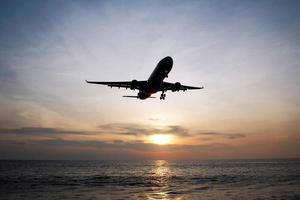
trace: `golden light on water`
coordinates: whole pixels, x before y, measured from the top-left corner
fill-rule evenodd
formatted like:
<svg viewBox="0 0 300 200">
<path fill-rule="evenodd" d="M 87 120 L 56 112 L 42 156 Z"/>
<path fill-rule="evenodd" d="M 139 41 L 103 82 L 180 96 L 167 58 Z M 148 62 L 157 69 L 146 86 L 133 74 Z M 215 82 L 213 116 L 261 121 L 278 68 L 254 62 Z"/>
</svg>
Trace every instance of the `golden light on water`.
<svg viewBox="0 0 300 200">
<path fill-rule="evenodd" d="M 151 181 L 152 181 L 154 186 L 151 191 L 149 191 L 146 195 L 148 200 L 153 200 L 158 199 L 165 200 L 169 200 L 170 198 L 169 194 L 171 190 L 170 182 L 171 170 L 168 161 L 164 160 L 155 160 L 153 164 L 152 168 L 150 172 L 152 175 Z M 174 198 L 177 199 L 181 199 L 179 198 Z"/>
<path fill-rule="evenodd" d="M 168 134 L 153 134 L 155 135 L 151 135 L 150 138 L 151 142 L 155 144 L 161 145 L 170 144 L 170 143 L 172 140 L 172 135 Z"/>
</svg>

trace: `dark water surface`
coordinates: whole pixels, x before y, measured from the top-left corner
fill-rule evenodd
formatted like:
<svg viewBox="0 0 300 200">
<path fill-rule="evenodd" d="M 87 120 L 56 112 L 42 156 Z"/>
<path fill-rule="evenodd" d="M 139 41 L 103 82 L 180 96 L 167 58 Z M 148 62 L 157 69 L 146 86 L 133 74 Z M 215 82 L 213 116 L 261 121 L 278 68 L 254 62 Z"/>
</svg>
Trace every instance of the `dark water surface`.
<svg viewBox="0 0 300 200">
<path fill-rule="evenodd" d="M 10 199 L 14 200 L 23 199 L 131 199 L 300 199 L 300 159 L 292 160 L 237 160 L 203 161 L 166 161 L 162 160 L 152 161 L 0 161 L 0 200 Z"/>
</svg>

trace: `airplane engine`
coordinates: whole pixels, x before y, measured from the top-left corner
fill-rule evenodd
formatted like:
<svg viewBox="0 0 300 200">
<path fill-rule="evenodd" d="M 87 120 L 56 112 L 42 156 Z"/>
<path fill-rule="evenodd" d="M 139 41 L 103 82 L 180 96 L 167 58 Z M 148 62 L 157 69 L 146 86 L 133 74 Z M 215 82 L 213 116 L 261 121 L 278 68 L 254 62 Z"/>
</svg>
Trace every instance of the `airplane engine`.
<svg viewBox="0 0 300 200">
<path fill-rule="evenodd" d="M 173 85 L 175 86 L 172 88 L 172 92 L 179 91 L 181 87 L 181 83 L 177 82 Z"/>
<path fill-rule="evenodd" d="M 136 89 L 138 82 L 137 80 L 132 80 L 130 87 L 130 89 L 133 89 L 131 90 Z"/>
</svg>

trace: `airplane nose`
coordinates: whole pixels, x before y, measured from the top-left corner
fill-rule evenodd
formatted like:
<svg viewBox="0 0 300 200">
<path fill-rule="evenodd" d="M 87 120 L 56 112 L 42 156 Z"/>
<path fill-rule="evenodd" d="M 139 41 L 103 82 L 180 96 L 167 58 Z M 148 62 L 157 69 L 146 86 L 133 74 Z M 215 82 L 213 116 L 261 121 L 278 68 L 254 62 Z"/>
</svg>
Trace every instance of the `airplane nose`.
<svg viewBox="0 0 300 200">
<path fill-rule="evenodd" d="M 169 56 L 165 57 L 164 60 L 166 60 L 168 62 L 172 62 L 173 64 L 173 59 Z"/>
<path fill-rule="evenodd" d="M 164 58 L 157 64 L 160 66 L 164 66 L 163 68 L 168 70 L 169 72 L 172 68 L 173 64 L 173 59 L 169 56 L 168 56 Z"/>
<path fill-rule="evenodd" d="M 167 65 L 172 66 L 173 64 L 173 59 L 169 56 L 168 56 L 163 59 L 164 63 L 167 63 Z"/>
</svg>

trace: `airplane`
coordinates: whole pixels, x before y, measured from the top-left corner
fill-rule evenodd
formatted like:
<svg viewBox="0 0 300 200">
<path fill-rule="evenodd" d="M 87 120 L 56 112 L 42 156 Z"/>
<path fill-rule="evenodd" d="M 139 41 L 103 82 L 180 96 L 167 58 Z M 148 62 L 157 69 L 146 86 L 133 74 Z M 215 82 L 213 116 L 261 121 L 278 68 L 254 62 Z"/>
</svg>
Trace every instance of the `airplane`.
<svg viewBox="0 0 300 200">
<path fill-rule="evenodd" d="M 87 83 L 94 84 L 106 85 L 112 88 L 113 87 L 124 88 L 133 90 L 138 89 L 139 91 L 137 96 L 124 96 L 122 97 L 136 98 L 142 100 L 149 98 L 156 98 L 151 96 L 153 94 L 157 92 L 162 92 L 159 100 L 165 100 L 166 95 L 165 92 L 169 90 L 173 92 L 182 90 L 183 91 L 197 89 L 202 89 L 205 87 L 196 87 L 183 85 L 179 82 L 173 83 L 162 81 L 169 76 L 168 75 L 172 68 L 173 64 L 173 60 L 169 55 L 161 60 L 159 62 L 154 70 L 148 79 L 149 80 L 140 81 L 134 80 L 130 81 L 112 82 L 108 82 L 86 81 Z"/>
</svg>

